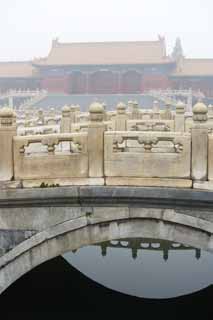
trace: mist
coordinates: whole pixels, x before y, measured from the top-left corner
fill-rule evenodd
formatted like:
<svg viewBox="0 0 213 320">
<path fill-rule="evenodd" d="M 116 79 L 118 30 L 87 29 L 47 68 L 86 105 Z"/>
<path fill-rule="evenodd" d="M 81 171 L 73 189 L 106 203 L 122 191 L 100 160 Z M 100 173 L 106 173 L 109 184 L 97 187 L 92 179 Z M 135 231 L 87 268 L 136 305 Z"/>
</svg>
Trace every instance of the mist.
<svg viewBox="0 0 213 320">
<path fill-rule="evenodd" d="M 165 36 L 168 54 L 170 54 L 175 42 L 176 36 L 181 38 L 185 56 L 191 58 L 213 58 L 213 44 L 211 40 L 212 36 L 213 22 L 211 15 L 213 8 L 213 2 L 210 0 L 190 0 L 186 1 L 180 0 L 163 0 L 159 1 L 153 0 L 109 0 L 105 1 L 95 0 L 80 0 L 76 1 L 72 0 L 62 0 L 58 1 L 46 0 L 2 0 L 0 6 L 0 37 L 1 41 L 0 56 L 0 61 L 30 60 L 34 58 L 43 57 L 47 56 L 50 50 L 52 39 L 58 37 L 61 42 L 119 41 L 150 40 L 157 40 L 158 34 Z"/>
</svg>

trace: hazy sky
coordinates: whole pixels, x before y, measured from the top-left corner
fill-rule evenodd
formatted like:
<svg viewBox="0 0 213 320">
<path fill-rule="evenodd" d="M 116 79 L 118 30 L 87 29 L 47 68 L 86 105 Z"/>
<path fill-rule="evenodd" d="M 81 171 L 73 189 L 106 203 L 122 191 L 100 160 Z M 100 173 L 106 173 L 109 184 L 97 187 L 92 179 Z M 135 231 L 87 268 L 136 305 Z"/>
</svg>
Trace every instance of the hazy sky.
<svg viewBox="0 0 213 320">
<path fill-rule="evenodd" d="M 0 0 L 0 39 L 1 43 L 0 52 L 0 60 L 25 60 L 47 55 L 50 49 L 52 39 L 58 36 L 60 41 L 64 42 L 81 41 L 103 41 L 126 40 L 156 40 L 159 34 L 165 36 L 169 54 L 177 36 L 181 37 L 185 55 L 188 57 L 213 57 L 213 0 Z"/>
</svg>

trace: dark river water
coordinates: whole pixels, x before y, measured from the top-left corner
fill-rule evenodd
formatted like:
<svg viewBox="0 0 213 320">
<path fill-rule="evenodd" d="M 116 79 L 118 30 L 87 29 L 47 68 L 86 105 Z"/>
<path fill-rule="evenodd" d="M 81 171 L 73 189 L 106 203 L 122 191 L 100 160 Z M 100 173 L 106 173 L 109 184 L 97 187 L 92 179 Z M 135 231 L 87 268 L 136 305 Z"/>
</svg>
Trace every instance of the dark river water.
<svg viewBox="0 0 213 320">
<path fill-rule="evenodd" d="M 0 296 L 0 305 L 2 312 L 7 312 L 12 317 L 19 313 L 27 312 L 31 316 L 39 313 L 45 313 L 46 317 L 49 312 L 54 313 L 48 317 L 51 319 L 60 313 L 60 319 L 68 319 L 63 313 L 66 312 L 70 314 L 78 312 L 129 312 L 134 313 L 142 310 L 149 315 L 148 320 L 152 317 L 170 315 L 169 319 L 180 319 L 188 318 L 211 319 L 213 314 L 213 254 L 183 245 L 162 240 L 144 239 L 124 239 L 82 248 L 75 252 L 68 252 L 62 257 L 58 257 L 39 266 L 18 280 Z"/>
<path fill-rule="evenodd" d="M 154 298 L 159 299 L 175 297 L 192 293 L 213 284 L 213 255 L 207 252 L 201 252 L 192 248 L 183 246 L 165 241 L 154 241 L 147 239 L 128 239 L 125 241 L 114 241 L 110 243 L 103 244 L 102 248 L 99 246 L 94 246 L 84 247 L 74 254 L 72 253 L 67 253 L 63 256 L 70 264 L 89 278 L 108 288 L 130 295 L 145 298 Z M 107 248 L 107 254 L 102 250 Z"/>
</svg>

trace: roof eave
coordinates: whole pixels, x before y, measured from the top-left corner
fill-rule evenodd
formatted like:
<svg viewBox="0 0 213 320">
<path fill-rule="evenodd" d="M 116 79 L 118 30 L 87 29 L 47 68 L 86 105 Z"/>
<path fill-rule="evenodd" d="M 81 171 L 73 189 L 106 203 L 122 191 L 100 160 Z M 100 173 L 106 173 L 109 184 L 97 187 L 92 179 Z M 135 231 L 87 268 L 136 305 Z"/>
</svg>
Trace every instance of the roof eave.
<svg viewBox="0 0 213 320">
<path fill-rule="evenodd" d="M 37 64 L 33 64 L 33 66 L 38 67 L 68 67 L 87 66 L 85 67 L 92 66 L 118 66 L 135 65 L 172 65 L 176 63 L 177 62 L 171 61 L 165 61 L 161 62 L 151 62 L 137 63 L 133 62 L 119 63 L 106 63 L 88 64 L 82 64 L 84 63 L 78 64 L 51 64 L 45 63 Z"/>
<path fill-rule="evenodd" d="M 211 74 L 171 74 L 170 77 L 180 78 L 187 77 L 187 78 L 192 77 L 213 77 L 213 73 Z"/>
</svg>

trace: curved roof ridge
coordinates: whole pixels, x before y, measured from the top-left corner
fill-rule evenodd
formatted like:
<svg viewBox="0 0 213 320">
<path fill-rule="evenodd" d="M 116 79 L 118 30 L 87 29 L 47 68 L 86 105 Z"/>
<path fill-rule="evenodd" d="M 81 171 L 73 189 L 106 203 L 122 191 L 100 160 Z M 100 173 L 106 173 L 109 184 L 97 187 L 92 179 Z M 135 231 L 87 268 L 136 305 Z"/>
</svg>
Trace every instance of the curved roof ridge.
<svg viewBox="0 0 213 320">
<path fill-rule="evenodd" d="M 130 44 L 161 44 L 163 43 L 159 40 L 147 41 L 149 40 L 143 41 L 138 40 L 132 41 L 118 41 L 114 40 L 116 41 L 94 41 L 88 42 L 90 41 L 70 42 L 58 42 L 54 45 L 57 47 L 58 46 L 62 46 L 79 45 L 99 45 L 97 44 L 101 45 L 118 44 L 125 44 L 123 45 Z"/>
</svg>

